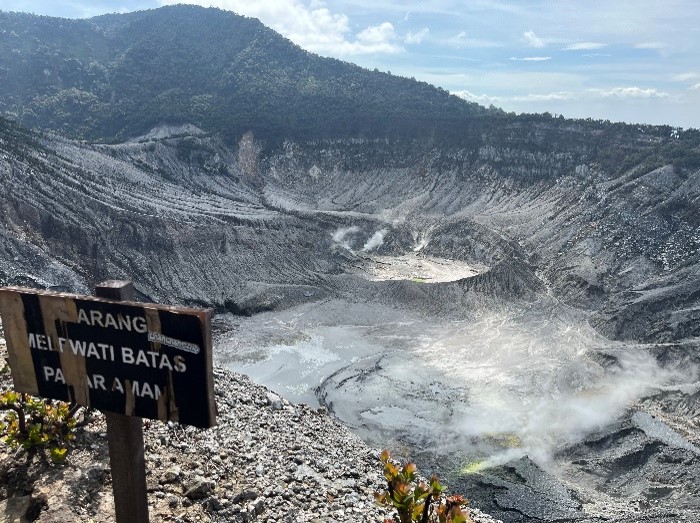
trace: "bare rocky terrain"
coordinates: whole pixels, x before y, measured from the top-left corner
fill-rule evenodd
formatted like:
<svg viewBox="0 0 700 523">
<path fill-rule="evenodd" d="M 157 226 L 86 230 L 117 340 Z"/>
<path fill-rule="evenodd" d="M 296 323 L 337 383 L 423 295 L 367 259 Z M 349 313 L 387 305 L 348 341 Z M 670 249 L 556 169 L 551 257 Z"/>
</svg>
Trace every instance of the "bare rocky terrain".
<svg viewBox="0 0 700 523">
<path fill-rule="evenodd" d="M 286 386 L 303 387 L 303 402 L 322 405 L 371 445 L 406 449 L 423 469 L 436 470 L 481 508 L 506 521 L 667 521 L 699 517 L 697 397 L 700 311 L 700 170 L 641 163 L 619 172 L 593 159 L 591 151 L 538 153 L 542 136 L 513 148 L 496 145 L 469 150 L 416 143 L 367 140 L 292 143 L 270 150 L 248 134 L 233 148 L 195 127 L 159 128 L 148 136 L 114 145 L 81 143 L 50 135 L 39 136 L 8 126 L 0 143 L 0 211 L 4 226 L 0 233 L 0 283 L 89 293 L 95 282 L 110 278 L 133 279 L 143 300 L 214 307 L 222 314 L 215 357 L 220 365 L 239 368 L 256 361 L 277 362 L 291 376 L 273 386 L 283 395 L 295 396 Z M 336 427 L 335 422 L 311 408 L 292 405 L 273 411 L 268 430 L 284 433 L 282 414 L 318 420 L 318 427 Z M 325 360 L 286 359 L 285 347 L 307 354 L 319 338 Z M 150 452 L 177 430 L 156 426 Z M 364 448 L 342 445 L 344 459 L 373 454 Z M 162 507 L 181 484 L 155 497 Z M 234 392 L 219 394 L 222 401 L 246 402 Z M 248 510 L 249 504 L 222 503 L 223 510 Z M 333 510 L 352 511 L 355 505 L 337 502 Z M 167 466 L 170 454 L 161 456 L 159 470 Z M 231 468 L 238 458 L 226 449 Z M 297 469 L 274 472 L 293 477 Z M 639 133 L 640 147 L 651 147 Z M 259 499 L 268 487 L 256 487 Z"/>
</svg>

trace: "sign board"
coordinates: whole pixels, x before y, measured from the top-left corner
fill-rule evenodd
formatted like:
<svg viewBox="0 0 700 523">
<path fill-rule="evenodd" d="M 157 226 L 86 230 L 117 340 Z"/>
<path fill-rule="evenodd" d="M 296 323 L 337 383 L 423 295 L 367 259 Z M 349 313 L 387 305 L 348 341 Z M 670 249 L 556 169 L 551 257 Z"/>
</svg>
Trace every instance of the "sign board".
<svg viewBox="0 0 700 523">
<path fill-rule="evenodd" d="M 15 390 L 43 397 L 72 402 L 123 415 L 173 421 L 204 428 L 215 425 L 215 408 L 212 377 L 211 310 L 185 308 L 120 301 L 12 287 L 0 288 L 0 307 Z"/>
</svg>

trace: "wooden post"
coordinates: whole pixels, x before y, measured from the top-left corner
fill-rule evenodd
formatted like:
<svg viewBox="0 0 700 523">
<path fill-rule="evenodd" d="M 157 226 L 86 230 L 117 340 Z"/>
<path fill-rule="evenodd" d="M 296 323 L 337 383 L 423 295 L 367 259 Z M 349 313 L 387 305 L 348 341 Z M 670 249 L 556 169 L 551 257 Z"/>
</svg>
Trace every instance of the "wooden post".
<svg viewBox="0 0 700 523">
<path fill-rule="evenodd" d="M 107 432 L 116 520 L 117 523 L 148 523 L 148 510 L 142 418 L 133 416 L 127 416 L 117 413 L 105 412 L 107 424 Z M 134 287 L 130 281 L 104 281 L 96 287 L 94 294 L 98 297 L 123 301 L 134 300 Z"/>
</svg>

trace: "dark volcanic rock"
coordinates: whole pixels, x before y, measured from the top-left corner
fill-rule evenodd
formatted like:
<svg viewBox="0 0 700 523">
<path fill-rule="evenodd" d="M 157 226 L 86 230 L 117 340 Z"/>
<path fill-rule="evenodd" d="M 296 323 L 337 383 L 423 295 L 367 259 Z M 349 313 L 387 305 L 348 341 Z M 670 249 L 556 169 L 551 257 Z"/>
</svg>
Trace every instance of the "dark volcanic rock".
<svg viewBox="0 0 700 523">
<path fill-rule="evenodd" d="M 386 306 L 444 323 L 495 315 L 491 328 L 498 333 L 500 311 L 515 310 L 527 320 L 516 328 L 543 330 L 527 350 L 548 344 L 548 323 L 585 330 L 594 325 L 595 343 L 581 349 L 590 373 L 566 372 L 544 385 L 554 403 L 561 388 L 585 397 L 589 378 L 621 370 L 620 341 L 629 352 L 652 353 L 664 371 L 687 370 L 687 382 L 650 391 L 639 402 L 622 402 L 623 417 L 595 429 L 601 432 L 561 443 L 551 469 L 525 458 L 449 483 L 463 486 L 466 495 L 509 521 L 610 518 L 625 521 L 668 517 L 674 511 L 690 520 L 697 515 L 698 394 L 691 371 L 697 366 L 700 317 L 700 138 L 695 130 L 671 137 L 669 129 L 525 117 L 469 121 L 458 140 L 365 138 L 355 135 L 335 139 L 264 141 L 247 132 L 224 137 L 188 125 L 156 128 L 150 134 L 124 143 L 93 144 L 34 134 L 2 119 L 0 125 L 0 283 L 86 293 L 101 279 L 133 279 L 143 300 L 205 306 L 243 316 L 338 300 L 341 317 L 349 303 L 373 312 L 376 326 Z M 156 425 L 149 446 L 161 462 L 150 484 L 160 494 L 157 510 L 209 511 L 222 521 L 291 520 L 295 517 L 369 520 L 379 515 L 358 499 L 371 489 L 353 477 L 340 479 L 333 472 L 333 460 L 357 459 L 368 475 L 374 454 L 344 434 L 329 456 L 314 445 L 338 429 L 326 416 L 255 388 L 242 378 L 233 378 L 220 400 L 230 407 L 213 437 Z M 454 463 L 424 462 L 447 474 L 460 469 L 458 431 L 429 433 L 436 423 L 448 423 L 469 401 L 468 379 L 436 389 L 414 385 L 409 367 L 403 376 L 394 375 L 384 353 L 372 355 L 320 377 L 317 394 L 330 410 L 360 431 L 380 427 L 379 435 L 414 450 L 443 436 L 455 449 Z M 474 274 L 431 282 L 416 271 L 379 279 L 370 268 L 395 264 L 404 255 L 419 263 L 431 259 L 474 267 Z M 167 473 L 173 462 L 190 449 L 220 458 Z M 84 485 L 83 473 L 74 469 L 72 477 L 89 511 L 101 503 L 99 492 Z M 420 423 L 412 432 L 378 419 L 390 409 Z M 374 383 L 400 397 L 381 405 L 361 387 Z M 306 484 L 320 488 L 319 506 L 303 505 Z M 339 400 L 366 402 L 358 412 L 345 413 Z M 331 498 L 334 513 L 321 513 L 320 503 Z M 271 448 L 284 450 L 282 459 L 268 459 Z M 536 386 L 539 368 L 526 369 Z M 287 430 L 291 423 L 302 425 L 301 433 Z M 255 491 L 255 499 L 232 493 Z M 394 339 L 407 341 L 399 326 Z M 488 360 L 491 345 L 477 356 Z M 405 356 L 395 349 L 389 355 L 397 360 Z"/>
<path fill-rule="evenodd" d="M 572 497 L 571 492 L 566 489 L 560 481 L 543 470 L 528 458 L 524 457 L 500 467 L 490 469 L 479 475 L 478 481 L 482 489 L 486 489 L 492 491 L 492 506 L 481 505 L 486 510 L 493 508 L 500 514 L 505 514 L 508 521 L 521 521 L 538 520 L 553 521 L 571 519 L 579 519 L 584 516 L 581 503 Z"/>
</svg>

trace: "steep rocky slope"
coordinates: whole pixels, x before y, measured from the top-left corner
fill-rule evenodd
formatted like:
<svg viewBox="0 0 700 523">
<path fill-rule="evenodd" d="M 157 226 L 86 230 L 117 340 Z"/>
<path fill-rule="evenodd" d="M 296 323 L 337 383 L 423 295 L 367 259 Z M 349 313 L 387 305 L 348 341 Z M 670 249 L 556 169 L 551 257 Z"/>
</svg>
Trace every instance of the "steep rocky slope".
<svg viewBox="0 0 700 523">
<path fill-rule="evenodd" d="M 467 314 L 470 296 L 528 299 L 547 291 L 566 303 L 595 313 L 592 322 L 606 337 L 644 341 L 681 341 L 699 334 L 700 240 L 700 170 L 669 165 L 641 164 L 619 173 L 584 152 L 548 155 L 491 146 L 468 149 L 439 147 L 434 144 L 375 141 L 288 143 L 278 150 L 265 152 L 252 135 L 245 135 L 234 149 L 199 131 L 183 128 L 117 145 L 87 145 L 52 137 L 37 138 L 5 123 L 0 160 L 0 178 L 7 189 L 1 196 L 4 255 L 0 276 L 5 284 L 33 283 L 44 286 L 81 290 L 106 277 L 128 277 L 145 296 L 183 303 L 206 303 L 222 309 L 247 313 L 283 307 L 328 295 L 372 295 L 379 300 L 404 300 L 455 315 Z M 370 253 L 396 256 L 411 253 L 455 260 L 482 267 L 477 277 L 425 286 L 415 281 L 374 281 L 351 274 Z M 377 233 L 382 240 L 366 252 L 361 248 Z M 521 163 L 528 176 L 512 172 Z M 344 243 L 336 233 L 351 230 Z"/>
</svg>

